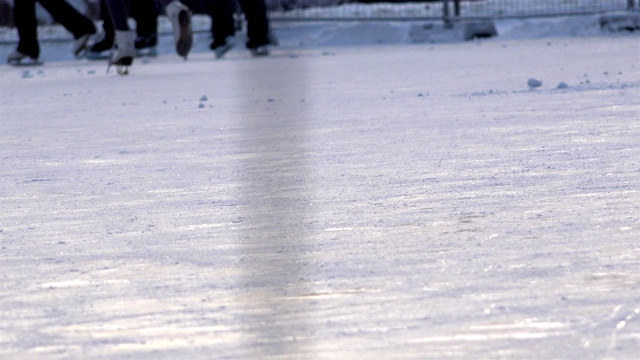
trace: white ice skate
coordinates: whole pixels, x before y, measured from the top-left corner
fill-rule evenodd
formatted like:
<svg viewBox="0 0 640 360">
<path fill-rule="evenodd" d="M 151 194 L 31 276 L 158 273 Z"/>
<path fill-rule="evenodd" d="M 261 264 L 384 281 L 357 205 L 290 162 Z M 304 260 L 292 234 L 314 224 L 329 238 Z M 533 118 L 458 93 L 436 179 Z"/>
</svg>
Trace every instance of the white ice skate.
<svg viewBox="0 0 640 360">
<path fill-rule="evenodd" d="M 136 33 L 130 30 L 131 31 L 116 31 L 115 43 L 117 47 L 114 52 L 112 49 L 112 54 L 109 59 L 109 63 L 107 71 L 108 73 L 111 66 L 115 66 L 118 74 L 123 75 L 128 75 L 128 67 L 132 64 L 133 60 L 136 55 L 135 45 Z"/>
<path fill-rule="evenodd" d="M 191 12 L 187 7 L 178 1 L 172 1 L 166 8 L 166 12 L 167 16 L 171 22 L 177 54 L 186 60 L 193 44 L 193 33 L 191 23 Z"/>
</svg>

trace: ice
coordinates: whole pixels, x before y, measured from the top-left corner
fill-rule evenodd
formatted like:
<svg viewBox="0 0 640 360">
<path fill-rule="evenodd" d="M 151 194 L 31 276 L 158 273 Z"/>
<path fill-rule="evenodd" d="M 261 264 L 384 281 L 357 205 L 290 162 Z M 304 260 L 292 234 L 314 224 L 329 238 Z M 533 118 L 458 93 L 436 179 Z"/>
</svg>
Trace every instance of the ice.
<svg viewBox="0 0 640 360">
<path fill-rule="evenodd" d="M 0 358 L 419 358 L 635 358 L 640 350 L 640 121 L 640 76 L 638 35 L 596 35 L 553 38 L 499 38 L 473 42 L 371 44 L 345 41 L 298 46 L 299 38 L 289 34 L 268 58 L 255 59 L 240 47 L 218 62 L 209 51 L 195 51 L 186 62 L 168 50 L 145 63 L 135 61 L 128 76 L 105 73 L 105 62 L 69 61 L 54 54 L 70 51 L 62 43 L 46 45 L 50 57 L 41 76 L 22 77 L 24 69 L 0 65 Z M 525 84 L 533 75 L 548 84 L 571 83 L 563 92 L 549 86 L 530 91 Z M 312 31 L 334 31 L 324 24 Z"/>
</svg>

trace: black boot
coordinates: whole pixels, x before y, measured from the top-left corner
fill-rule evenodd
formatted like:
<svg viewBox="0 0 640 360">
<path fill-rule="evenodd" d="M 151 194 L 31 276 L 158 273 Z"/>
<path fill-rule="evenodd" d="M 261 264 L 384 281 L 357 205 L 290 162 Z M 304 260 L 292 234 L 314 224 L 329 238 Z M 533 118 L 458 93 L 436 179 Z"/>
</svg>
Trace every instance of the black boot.
<svg viewBox="0 0 640 360">
<path fill-rule="evenodd" d="M 114 45 L 114 37 L 105 36 L 99 41 L 93 44 L 88 51 L 86 57 L 91 60 L 107 59 L 109 55 L 108 51 L 112 49 Z"/>
<path fill-rule="evenodd" d="M 137 56 L 157 56 L 157 49 L 156 51 L 157 44 L 157 35 L 158 34 L 154 33 L 149 35 L 143 36 L 138 36 L 135 41 L 135 47 Z"/>
</svg>

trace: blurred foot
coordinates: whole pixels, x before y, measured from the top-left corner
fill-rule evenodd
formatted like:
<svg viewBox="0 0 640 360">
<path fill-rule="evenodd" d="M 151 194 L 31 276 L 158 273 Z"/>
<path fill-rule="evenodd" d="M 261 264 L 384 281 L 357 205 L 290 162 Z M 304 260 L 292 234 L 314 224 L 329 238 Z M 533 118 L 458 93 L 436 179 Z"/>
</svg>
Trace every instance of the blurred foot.
<svg viewBox="0 0 640 360">
<path fill-rule="evenodd" d="M 135 48 L 137 49 L 141 49 L 158 46 L 157 45 L 157 35 L 158 34 L 154 33 L 153 34 L 141 36 L 138 36 L 135 41 Z"/>
<path fill-rule="evenodd" d="M 9 54 L 7 58 L 7 63 L 14 66 L 21 65 L 36 65 L 40 64 L 37 56 L 35 57 L 25 54 L 17 50 L 15 50 Z"/>
<path fill-rule="evenodd" d="M 94 34 L 90 33 L 81 36 L 74 41 L 74 43 L 73 52 L 76 57 L 80 57 L 84 56 L 87 51 L 87 46 L 88 48 L 89 41 Z"/>
<path fill-rule="evenodd" d="M 187 7 L 178 1 L 172 1 L 166 8 L 166 13 L 171 22 L 174 35 L 174 38 L 177 54 L 186 60 L 193 44 L 193 33 L 191 25 L 191 13 Z"/>
<path fill-rule="evenodd" d="M 130 30 L 124 31 L 120 31 L 116 30 L 116 45 L 117 43 L 116 51 L 111 55 L 108 66 L 107 73 L 112 65 L 116 67 L 118 74 L 124 75 L 128 74 L 128 68 L 132 63 L 135 56 L 135 42 L 136 36 L 135 32 Z"/>
<path fill-rule="evenodd" d="M 157 35 L 158 34 L 154 33 L 146 36 L 138 36 L 135 41 L 135 45 L 136 51 L 137 56 L 157 56 Z"/>
<path fill-rule="evenodd" d="M 221 58 L 229 51 L 235 46 L 235 38 L 232 36 L 228 36 L 223 44 L 217 44 L 214 42 L 211 46 L 211 47 L 214 52 L 217 59 Z"/>
<path fill-rule="evenodd" d="M 110 36 L 105 35 L 101 40 L 95 43 L 91 46 L 87 52 L 86 57 L 91 60 L 107 59 L 109 56 L 109 51 L 113 48 L 114 44 L 114 38 Z"/>
<path fill-rule="evenodd" d="M 257 57 L 264 57 L 269 55 L 270 53 L 269 46 L 267 45 L 263 45 L 253 48 L 250 49 L 252 56 Z"/>
</svg>

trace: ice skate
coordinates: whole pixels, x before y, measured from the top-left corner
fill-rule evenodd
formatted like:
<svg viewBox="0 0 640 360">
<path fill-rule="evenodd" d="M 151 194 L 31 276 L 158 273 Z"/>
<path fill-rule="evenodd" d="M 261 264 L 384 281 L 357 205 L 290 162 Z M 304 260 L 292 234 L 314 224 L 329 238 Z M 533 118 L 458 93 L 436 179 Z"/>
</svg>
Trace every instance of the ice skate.
<svg viewBox="0 0 640 360">
<path fill-rule="evenodd" d="M 269 31 L 267 36 L 269 41 L 269 45 L 275 46 L 279 46 L 279 40 L 276 36 L 272 31 Z"/>
<path fill-rule="evenodd" d="M 154 33 L 147 36 L 138 36 L 135 41 L 136 55 L 138 57 L 148 56 L 149 57 L 153 57 L 157 56 L 157 34 Z"/>
<path fill-rule="evenodd" d="M 86 54 L 86 58 L 92 60 L 99 60 L 108 59 L 110 55 L 110 51 L 114 45 L 114 38 L 109 36 L 105 35 L 101 40 L 93 44 L 89 49 Z"/>
<path fill-rule="evenodd" d="M 263 45 L 253 48 L 250 49 L 252 56 L 257 57 L 264 57 L 269 55 L 270 53 L 269 46 L 267 45 Z"/>
<path fill-rule="evenodd" d="M 80 58 L 84 56 L 88 52 L 87 49 L 89 42 L 89 41 L 94 34 L 86 33 L 88 34 L 83 35 L 75 40 L 74 43 L 73 52 L 75 56 L 75 57 Z"/>
<path fill-rule="evenodd" d="M 248 47 L 252 56 L 257 57 L 264 57 L 270 55 L 270 46 L 279 46 L 279 42 L 277 38 L 273 32 L 269 31 L 267 34 L 266 43 L 254 43 L 250 40 L 246 47 Z"/>
<path fill-rule="evenodd" d="M 39 61 L 38 57 L 32 57 L 17 50 L 15 50 L 9 54 L 7 58 L 7 64 L 14 66 L 35 66 L 42 65 L 42 62 Z"/>
<path fill-rule="evenodd" d="M 214 52 L 217 59 L 221 58 L 235 46 L 235 39 L 233 36 L 229 36 L 225 39 L 225 43 L 216 46 L 212 43 L 212 48 Z"/>
<path fill-rule="evenodd" d="M 187 7 L 178 1 L 172 1 L 166 8 L 166 13 L 171 22 L 177 54 L 186 60 L 193 44 L 193 33 L 191 23 L 191 13 Z"/>
<path fill-rule="evenodd" d="M 128 68 L 133 62 L 136 53 L 135 50 L 135 41 L 136 35 L 134 31 L 116 31 L 116 44 L 117 46 L 109 59 L 109 63 L 107 71 L 108 72 L 111 66 L 115 66 L 118 74 L 123 75 L 128 74 Z"/>
</svg>

